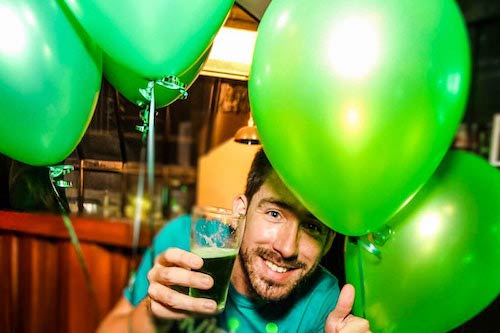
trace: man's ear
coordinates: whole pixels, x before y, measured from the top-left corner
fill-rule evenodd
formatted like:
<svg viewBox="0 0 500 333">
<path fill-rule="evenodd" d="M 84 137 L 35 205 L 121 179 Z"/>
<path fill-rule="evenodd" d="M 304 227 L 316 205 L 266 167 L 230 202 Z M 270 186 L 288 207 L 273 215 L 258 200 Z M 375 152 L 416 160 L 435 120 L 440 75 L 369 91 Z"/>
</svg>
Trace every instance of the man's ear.
<svg viewBox="0 0 500 333">
<path fill-rule="evenodd" d="M 330 249 L 332 245 L 334 239 L 336 235 L 336 232 L 330 229 L 328 229 L 328 233 L 327 238 L 325 242 L 325 246 L 323 247 L 322 256 L 324 256 Z"/>
<path fill-rule="evenodd" d="M 246 215 L 248 202 L 246 196 L 242 194 L 236 197 L 233 202 L 233 212 L 236 213 L 243 215 Z"/>
</svg>

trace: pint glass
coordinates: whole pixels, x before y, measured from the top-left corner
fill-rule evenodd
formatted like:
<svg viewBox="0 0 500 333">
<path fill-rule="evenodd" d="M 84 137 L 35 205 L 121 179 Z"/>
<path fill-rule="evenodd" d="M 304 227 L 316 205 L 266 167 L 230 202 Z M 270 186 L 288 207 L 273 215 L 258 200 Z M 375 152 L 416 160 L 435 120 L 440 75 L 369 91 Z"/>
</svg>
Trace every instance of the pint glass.
<svg viewBox="0 0 500 333">
<path fill-rule="evenodd" d="M 220 208 L 203 206 L 205 207 L 194 207 L 192 216 L 190 245 L 192 252 L 200 256 L 205 261 L 202 267 L 199 271 L 210 275 L 214 280 L 214 284 L 211 289 L 206 290 L 190 288 L 189 294 L 194 297 L 207 298 L 215 300 L 217 304 L 217 312 L 224 311 L 231 274 L 235 259 L 238 253 L 244 229 L 245 217 L 246 216 L 234 213 L 230 210 Z"/>
</svg>

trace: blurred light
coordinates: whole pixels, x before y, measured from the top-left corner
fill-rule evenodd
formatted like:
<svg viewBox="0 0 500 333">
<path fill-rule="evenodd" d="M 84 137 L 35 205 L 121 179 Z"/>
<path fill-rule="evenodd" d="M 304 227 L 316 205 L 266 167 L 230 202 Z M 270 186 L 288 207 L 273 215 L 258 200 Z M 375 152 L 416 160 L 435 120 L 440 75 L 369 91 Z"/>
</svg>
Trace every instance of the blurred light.
<svg viewBox="0 0 500 333">
<path fill-rule="evenodd" d="M 266 64 L 265 67 L 265 74 L 267 74 L 267 75 L 271 73 L 271 66 L 268 64 Z"/>
<path fill-rule="evenodd" d="M 369 74 L 377 63 L 380 57 L 381 45 L 377 26 L 374 20 L 364 17 L 352 17 L 340 22 L 334 26 L 331 36 L 328 55 L 335 70 L 341 76 L 347 78 L 362 78 Z"/>
<path fill-rule="evenodd" d="M 448 76 L 447 83 L 447 89 L 449 93 L 453 94 L 457 94 L 459 91 L 460 90 L 461 76 L 459 73 L 454 73 L 456 74 L 451 74 Z"/>
<path fill-rule="evenodd" d="M 239 63 L 246 64 L 251 64 L 253 53 L 253 49 L 256 39 L 256 32 L 254 31 L 223 27 L 216 36 L 214 42 L 209 58 L 214 59 Z"/>
<path fill-rule="evenodd" d="M 433 238 L 438 233 L 441 226 L 441 219 L 439 215 L 437 214 L 431 214 L 433 213 L 425 215 L 419 223 L 419 228 L 418 226 L 419 234 L 425 238 Z"/>
<path fill-rule="evenodd" d="M 351 108 L 347 110 L 346 117 L 347 123 L 350 125 L 357 125 L 359 122 L 359 114 L 357 109 L 355 108 Z"/>
<path fill-rule="evenodd" d="M 500 113 L 493 114 L 492 127 L 490 142 L 489 163 L 494 166 L 500 167 Z"/>
<path fill-rule="evenodd" d="M 447 204 L 442 207 L 442 210 L 445 215 L 446 214 L 447 217 L 452 217 L 456 212 L 456 207 L 452 204 Z"/>
<path fill-rule="evenodd" d="M 45 44 L 43 46 L 43 52 L 46 60 L 51 60 L 52 56 L 52 50 L 49 45 Z"/>
<path fill-rule="evenodd" d="M 348 150 L 352 154 L 357 154 L 362 152 L 367 143 L 368 137 L 365 129 L 366 123 L 366 110 L 364 110 L 363 105 L 357 102 L 350 102 L 342 106 L 341 107 L 341 113 L 339 113 L 339 117 L 332 117 L 332 125 L 335 129 L 334 131 L 341 136 L 350 139 L 345 141 L 344 149 Z"/>
<path fill-rule="evenodd" d="M 277 28 L 281 28 L 285 26 L 288 21 L 289 16 L 289 12 L 288 11 L 284 11 L 279 17 L 277 21 Z"/>
<path fill-rule="evenodd" d="M 362 129 L 363 117 L 362 112 L 358 106 L 354 105 L 349 105 L 344 109 L 343 122 L 344 132 L 352 134 L 358 133 Z"/>
<path fill-rule="evenodd" d="M 25 8 L 23 12 L 26 22 L 27 23 L 33 27 L 35 27 L 37 26 L 37 22 L 35 18 L 31 9 L 27 8 Z"/>
<path fill-rule="evenodd" d="M 71 10 L 76 17 L 82 17 L 83 15 L 81 7 L 79 1 L 75 0 L 66 0 L 67 5 L 71 8 Z"/>
<path fill-rule="evenodd" d="M 7 56 L 15 56 L 21 54 L 26 47 L 26 32 L 23 21 L 17 14 L 16 12 L 7 7 L 0 6 L 0 54 Z"/>
<path fill-rule="evenodd" d="M 203 68 L 201 74 L 205 75 L 246 80 L 248 79 L 251 64 L 257 35 L 257 31 L 246 30 L 226 27 L 222 27 L 215 38 L 207 61 Z"/>
</svg>

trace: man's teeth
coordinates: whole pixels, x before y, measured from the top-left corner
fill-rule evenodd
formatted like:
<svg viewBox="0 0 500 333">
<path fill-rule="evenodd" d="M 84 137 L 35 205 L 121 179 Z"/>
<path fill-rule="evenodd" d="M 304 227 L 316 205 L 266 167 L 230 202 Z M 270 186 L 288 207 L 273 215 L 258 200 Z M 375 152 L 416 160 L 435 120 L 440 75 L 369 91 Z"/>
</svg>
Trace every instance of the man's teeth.
<svg viewBox="0 0 500 333">
<path fill-rule="evenodd" d="M 284 273 L 288 271 L 288 269 L 283 267 L 278 266 L 271 262 L 266 260 L 265 262 L 268 267 L 273 271 L 281 273 Z"/>
</svg>

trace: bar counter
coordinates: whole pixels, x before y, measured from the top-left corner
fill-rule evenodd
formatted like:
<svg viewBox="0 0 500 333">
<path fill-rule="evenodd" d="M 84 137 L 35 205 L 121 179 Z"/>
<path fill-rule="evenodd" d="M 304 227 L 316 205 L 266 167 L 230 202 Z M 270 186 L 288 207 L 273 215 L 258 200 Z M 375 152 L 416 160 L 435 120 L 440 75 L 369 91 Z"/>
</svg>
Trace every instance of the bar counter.
<svg viewBox="0 0 500 333">
<path fill-rule="evenodd" d="M 0 282 L 0 326 L 5 333 L 38 333 L 42 332 L 61 333 L 93 333 L 99 322 L 121 296 L 122 291 L 128 281 L 130 273 L 139 261 L 141 252 L 151 243 L 151 235 L 147 226 L 141 229 L 137 256 L 132 249 L 133 229 L 131 223 L 123 221 L 74 216 L 70 217 L 81 247 L 83 255 L 95 293 L 91 291 L 84 274 L 77 255 L 61 216 L 39 213 L 24 213 L 8 211 L 0 211 L 0 265 L 1 269 Z"/>
</svg>

